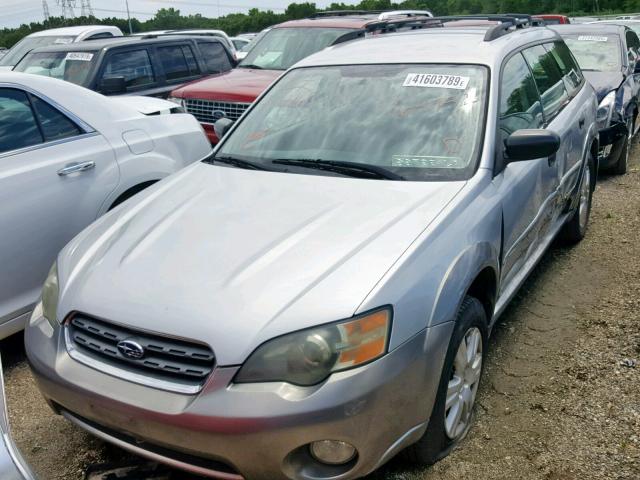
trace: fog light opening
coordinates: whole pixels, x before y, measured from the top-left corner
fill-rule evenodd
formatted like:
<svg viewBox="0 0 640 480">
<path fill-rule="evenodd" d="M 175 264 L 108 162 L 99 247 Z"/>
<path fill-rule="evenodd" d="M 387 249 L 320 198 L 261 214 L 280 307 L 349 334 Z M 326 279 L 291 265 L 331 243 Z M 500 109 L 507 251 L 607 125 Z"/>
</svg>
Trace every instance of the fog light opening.
<svg viewBox="0 0 640 480">
<path fill-rule="evenodd" d="M 316 460 L 321 463 L 329 465 L 343 465 L 354 459 L 356 455 L 356 450 L 354 446 L 346 442 L 335 440 L 323 440 L 311 443 L 309 448 L 311 456 Z"/>
</svg>

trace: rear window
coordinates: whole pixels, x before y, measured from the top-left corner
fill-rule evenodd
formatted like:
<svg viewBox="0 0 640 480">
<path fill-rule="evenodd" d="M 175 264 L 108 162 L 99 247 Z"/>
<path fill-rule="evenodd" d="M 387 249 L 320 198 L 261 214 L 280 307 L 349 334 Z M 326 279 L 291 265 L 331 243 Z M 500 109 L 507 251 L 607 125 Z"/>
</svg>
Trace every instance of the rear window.
<svg viewBox="0 0 640 480">
<path fill-rule="evenodd" d="M 165 74 L 166 79 L 170 81 L 173 80 L 188 78 L 200 73 L 199 69 L 192 51 L 188 45 L 172 45 L 158 48 L 158 52 Z"/>
<path fill-rule="evenodd" d="M 577 60 L 582 70 L 591 71 L 616 72 L 621 70 L 622 66 L 621 62 L 622 56 L 620 45 L 620 40 L 617 35 L 593 33 L 587 33 L 585 34 L 563 35 L 565 42 Z"/>
<path fill-rule="evenodd" d="M 275 70 L 285 70 L 304 58 L 329 46 L 340 37 L 356 30 L 341 28 L 274 28 L 267 33 L 255 45 L 238 67 L 245 68 L 257 68 Z"/>
<path fill-rule="evenodd" d="M 155 77 L 149 55 L 145 48 L 140 50 L 127 51 L 113 54 L 108 59 L 102 78 L 124 76 L 127 88 L 134 88 L 149 85 L 155 82 Z"/>
<path fill-rule="evenodd" d="M 88 51 L 83 51 L 79 52 L 53 52 L 31 53 L 25 57 L 14 67 L 14 71 L 22 72 L 50 77 L 68 81 L 79 85 L 86 86 L 89 75 L 96 62 L 97 57 L 96 52 Z"/>
<path fill-rule="evenodd" d="M 26 37 L 13 46 L 4 57 L 0 60 L 0 66 L 14 66 L 29 52 L 36 48 L 48 46 L 61 45 L 72 43 L 76 37 L 73 36 L 38 36 L 34 37 Z"/>
</svg>

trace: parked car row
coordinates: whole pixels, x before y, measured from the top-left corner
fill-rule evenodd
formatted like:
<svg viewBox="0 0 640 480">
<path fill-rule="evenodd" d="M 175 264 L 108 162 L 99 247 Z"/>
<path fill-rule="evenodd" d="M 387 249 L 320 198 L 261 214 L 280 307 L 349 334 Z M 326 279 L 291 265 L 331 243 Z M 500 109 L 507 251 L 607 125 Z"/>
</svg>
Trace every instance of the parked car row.
<svg viewBox="0 0 640 480">
<path fill-rule="evenodd" d="M 262 35 L 239 67 L 175 89 L 170 102 L 136 97 L 106 97 L 68 82 L 13 71 L 0 76 L 0 160 L 0 200 L 12 208 L 0 210 L 0 225 L 10 226 L 1 241 L 0 314 L 4 334 L 25 326 L 27 355 L 40 390 L 54 411 L 97 437 L 140 455 L 210 478 L 350 479 L 367 475 L 404 450 L 416 463 L 431 464 L 446 456 L 469 432 L 491 332 L 512 298 L 554 239 L 574 245 L 586 235 L 599 166 L 619 168 L 636 131 L 638 38 L 627 26 L 597 25 L 539 27 L 539 21 L 527 15 L 433 17 L 429 12 L 351 12 L 328 13 L 275 26 Z M 135 49 L 149 44 L 160 78 L 166 78 L 168 55 L 155 53 L 164 46 L 199 49 L 199 39 L 160 37 L 109 43 Z M 105 43 L 92 68 L 102 71 L 111 53 Z M 216 146 L 212 152 L 200 126 L 184 109 L 195 114 Z"/>
</svg>

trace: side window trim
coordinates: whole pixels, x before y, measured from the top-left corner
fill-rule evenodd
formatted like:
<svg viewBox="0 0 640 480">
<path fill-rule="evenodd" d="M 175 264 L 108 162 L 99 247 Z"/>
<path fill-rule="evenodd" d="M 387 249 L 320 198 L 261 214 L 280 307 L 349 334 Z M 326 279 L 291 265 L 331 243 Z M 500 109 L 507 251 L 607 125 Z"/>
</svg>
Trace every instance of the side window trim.
<svg viewBox="0 0 640 480">
<path fill-rule="evenodd" d="M 3 158 L 28 152 L 55 145 L 64 143 L 91 136 L 100 135 L 96 130 L 81 119 L 48 97 L 26 86 L 9 83 L 4 83 L 0 82 L 0 88 L 12 89 L 23 92 L 27 97 L 32 114 L 33 115 L 43 141 L 36 144 L 16 149 L 0 152 L 0 158 Z M 81 131 L 79 135 L 71 137 L 46 141 L 40 121 L 35 111 L 31 96 L 36 97 L 50 105 L 50 106 L 66 116 L 74 123 L 78 126 Z"/>
</svg>

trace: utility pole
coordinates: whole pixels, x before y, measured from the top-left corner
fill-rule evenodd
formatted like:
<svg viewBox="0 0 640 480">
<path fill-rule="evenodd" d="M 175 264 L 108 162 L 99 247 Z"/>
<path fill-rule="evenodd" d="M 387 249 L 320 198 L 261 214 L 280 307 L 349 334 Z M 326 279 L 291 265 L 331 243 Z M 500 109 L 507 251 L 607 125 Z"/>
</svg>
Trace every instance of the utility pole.
<svg viewBox="0 0 640 480">
<path fill-rule="evenodd" d="M 127 16 L 129 28 L 129 33 L 131 34 L 133 33 L 132 28 L 132 26 L 130 14 L 128 0 L 125 0 L 126 6 Z"/>
<path fill-rule="evenodd" d="M 93 17 L 94 15 L 93 10 L 91 4 L 91 0 L 81 0 L 81 16 L 86 17 Z"/>
<path fill-rule="evenodd" d="M 48 1 L 44 0 L 42 2 L 42 6 L 43 10 L 44 20 L 47 21 L 50 19 L 50 14 L 47 2 Z"/>
<path fill-rule="evenodd" d="M 62 15 L 64 19 L 73 18 L 75 17 L 74 9 L 76 5 L 76 0 L 56 0 L 56 3 L 60 6 L 62 11 Z"/>
</svg>

